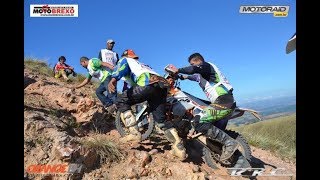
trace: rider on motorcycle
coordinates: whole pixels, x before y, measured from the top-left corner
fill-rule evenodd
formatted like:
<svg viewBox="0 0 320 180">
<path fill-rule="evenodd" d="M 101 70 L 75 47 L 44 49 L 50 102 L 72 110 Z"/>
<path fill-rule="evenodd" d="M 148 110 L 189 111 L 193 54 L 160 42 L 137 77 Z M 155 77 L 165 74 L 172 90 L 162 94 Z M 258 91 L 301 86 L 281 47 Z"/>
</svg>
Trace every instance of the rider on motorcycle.
<svg viewBox="0 0 320 180">
<path fill-rule="evenodd" d="M 170 142 L 173 142 L 171 153 L 181 159 L 186 158 L 186 152 L 181 139 L 178 135 L 177 130 L 169 123 L 165 122 L 165 107 L 167 94 L 169 86 L 166 80 L 153 70 L 153 69 L 137 60 L 139 57 L 130 49 L 124 51 L 121 58 L 118 63 L 116 68 L 112 74 L 112 78 L 108 86 L 109 91 L 115 91 L 116 84 L 123 76 L 130 87 L 117 97 L 116 104 L 117 108 L 121 113 L 120 117 L 131 133 L 120 140 L 124 142 L 131 141 L 141 141 L 141 133 L 134 127 L 137 123 L 134 115 L 130 106 L 147 101 L 148 102 L 150 109 L 158 127 L 163 130 L 166 137 Z"/>
<path fill-rule="evenodd" d="M 205 134 L 215 139 L 224 144 L 222 153 L 219 160 L 225 160 L 231 157 L 232 155 L 238 147 L 239 143 L 227 134 L 222 130 L 214 126 L 214 122 L 224 119 L 231 115 L 236 105 L 235 101 L 233 97 L 233 88 L 217 67 L 213 64 L 205 61 L 201 54 L 195 53 L 190 55 L 188 59 L 190 66 L 185 67 L 177 69 L 173 65 L 170 67 L 174 74 L 180 73 L 189 75 L 179 76 L 183 79 L 188 79 L 193 81 L 197 81 L 207 97 L 211 102 L 210 106 L 204 109 L 204 115 L 199 119 L 199 123 L 196 124 L 196 130 Z"/>
</svg>

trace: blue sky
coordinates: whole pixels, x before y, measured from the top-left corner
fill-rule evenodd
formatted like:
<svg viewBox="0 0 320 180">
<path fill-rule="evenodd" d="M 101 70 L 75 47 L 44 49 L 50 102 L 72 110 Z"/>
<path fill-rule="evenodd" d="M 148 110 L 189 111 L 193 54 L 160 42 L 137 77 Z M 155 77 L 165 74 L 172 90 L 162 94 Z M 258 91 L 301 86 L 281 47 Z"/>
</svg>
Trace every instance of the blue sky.
<svg viewBox="0 0 320 180">
<path fill-rule="evenodd" d="M 193 52 L 200 52 L 206 60 L 217 65 L 233 86 L 236 100 L 240 101 L 270 97 L 290 95 L 296 95 L 296 51 L 286 55 L 285 50 L 287 41 L 296 31 L 296 2 L 291 0 L 270 0 L 266 1 L 248 0 L 227 1 L 197 0 L 137 0 L 133 1 L 123 0 L 58 0 L 29 0 L 24 2 L 24 55 L 46 60 L 51 65 L 55 64 L 59 56 L 64 55 L 69 65 L 74 66 L 76 71 L 80 73 L 86 73 L 86 69 L 79 65 L 80 56 L 97 57 L 100 49 L 105 48 L 107 39 L 111 38 L 116 41 L 114 49 L 119 55 L 126 49 L 133 49 L 140 57 L 140 61 L 150 65 L 160 74 L 164 74 L 163 68 L 170 63 L 180 67 L 189 65 L 187 59 Z M 79 4 L 79 18 L 30 18 L 29 4 Z M 290 9 L 287 17 L 275 17 L 271 14 L 239 14 L 240 5 L 289 5 Z M 180 84 L 184 90 L 202 98 L 206 98 L 196 82 L 184 81 Z"/>
</svg>

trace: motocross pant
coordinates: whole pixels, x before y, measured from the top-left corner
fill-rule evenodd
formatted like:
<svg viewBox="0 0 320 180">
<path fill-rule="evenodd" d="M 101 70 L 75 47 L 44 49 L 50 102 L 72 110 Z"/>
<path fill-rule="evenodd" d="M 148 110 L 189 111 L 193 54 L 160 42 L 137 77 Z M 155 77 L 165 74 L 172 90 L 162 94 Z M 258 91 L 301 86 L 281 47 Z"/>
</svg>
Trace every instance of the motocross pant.
<svg viewBox="0 0 320 180">
<path fill-rule="evenodd" d="M 153 84 L 152 84 L 144 86 L 135 86 L 130 88 L 126 90 L 121 94 L 119 94 L 117 99 L 116 102 L 117 109 L 122 113 L 128 110 L 131 110 L 131 106 L 146 101 L 148 102 L 150 110 L 150 112 L 152 112 L 154 119 L 157 123 L 163 123 L 165 120 L 165 107 L 167 94 L 167 90 L 168 89 L 157 86 L 157 83 Z"/>
<path fill-rule="evenodd" d="M 204 114 L 200 119 L 200 123 L 210 123 L 215 122 L 219 120 L 221 120 L 227 117 L 232 114 L 233 111 L 236 106 L 236 104 L 234 101 L 233 95 L 231 94 L 227 94 L 225 95 L 219 96 L 214 103 L 207 107 L 203 110 Z"/>
</svg>

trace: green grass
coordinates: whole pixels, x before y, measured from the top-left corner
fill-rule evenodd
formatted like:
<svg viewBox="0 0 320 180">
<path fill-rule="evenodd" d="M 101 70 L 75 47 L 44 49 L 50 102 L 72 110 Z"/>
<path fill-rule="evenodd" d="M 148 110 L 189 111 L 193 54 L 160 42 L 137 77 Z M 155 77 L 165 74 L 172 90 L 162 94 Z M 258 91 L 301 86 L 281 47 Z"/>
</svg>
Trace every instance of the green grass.
<svg viewBox="0 0 320 180">
<path fill-rule="evenodd" d="M 294 113 L 293 115 L 285 116 L 259 122 L 247 125 L 243 125 L 238 127 L 231 126 L 230 129 L 234 130 L 241 133 L 248 141 L 250 145 L 261 148 L 269 150 L 277 155 L 282 158 L 290 161 L 295 162 L 296 156 L 296 116 Z"/>
<path fill-rule="evenodd" d="M 82 140 L 81 143 L 85 148 L 91 148 L 95 150 L 99 156 L 101 165 L 102 164 L 108 162 L 118 162 L 124 158 L 124 156 L 117 147 L 114 143 L 102 136 L 96 135 L 98 136 L 90 137 L 90 139 Z"/>
</svg>

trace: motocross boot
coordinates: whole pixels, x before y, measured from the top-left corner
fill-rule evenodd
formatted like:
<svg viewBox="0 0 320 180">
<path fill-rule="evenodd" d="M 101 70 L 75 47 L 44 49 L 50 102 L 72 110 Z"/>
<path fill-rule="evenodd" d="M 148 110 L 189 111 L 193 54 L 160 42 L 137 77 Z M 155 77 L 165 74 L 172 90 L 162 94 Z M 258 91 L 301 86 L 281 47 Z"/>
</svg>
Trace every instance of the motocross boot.
<svg viewBox="0 0 320 180">
<path fill-rule="evenodd" d="M 184 160 L 186 157 L 186 150 L 183 144 L 183 142 L 181 138 L 180 138 L 176 129 L 174 128 L 169 128 L 171 129 L 167 129 L 164 134 L 169 141 L 173 143 L 174 144 L 170 147 L 172 148 L 170 152 L 172 154 L 175 156 L 177 156 L 180 160 Z"/>
<path fill-rule="evenodd" d="M 142 136 L 140 132 L 135 128 L 136 122 L 135 116 L 134 115 L 131 110 L 128 110 L 123 113 L 120 114 L 120 117 L 122 121 L 125 125 L 125 126 L 129 128 L 129 134 L 124 137 L 120 138 L 120 142 L 124 143 L 127 142 L 133 141 L 136 142 L 140 142 L 142 138 Z"/>
<path fill-rule="evenodd" d="M 239 145 L 238 141 L 229 136 L 229 135 L 222 130 L 214 126 L 213 124 L 209 123 L 198 123 L 196 129 L 198 129 L 196 130 L 205 134 L 211 139 L 216 140 L 221 143 L 223 144 L 222 151 L 220 158 L 221 161 L 229 159 L 237 149 Z"/>
</svg>

